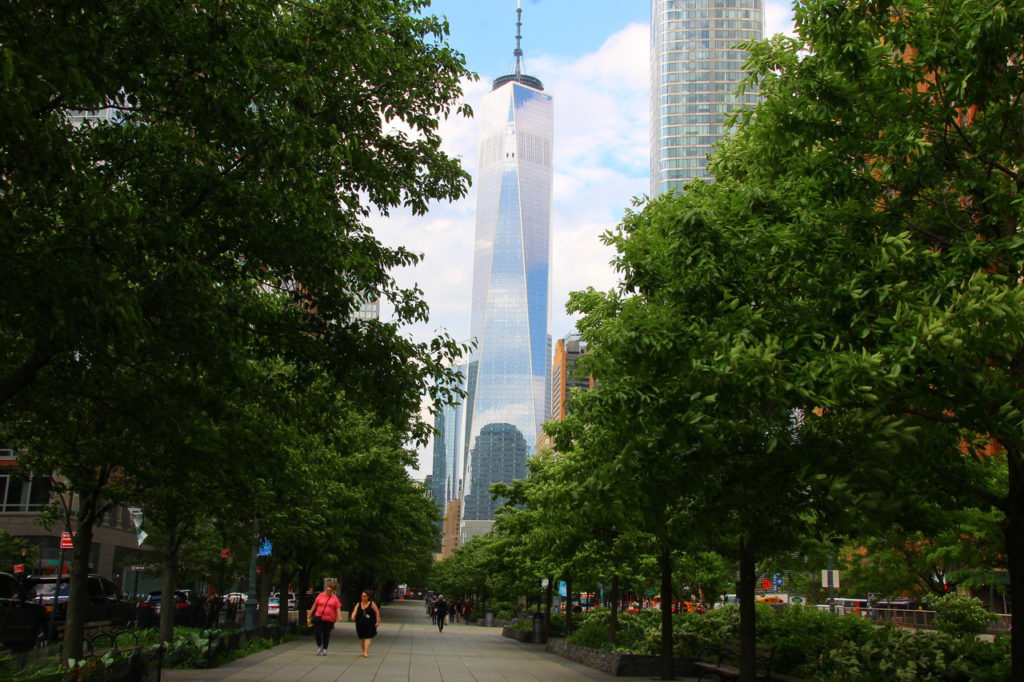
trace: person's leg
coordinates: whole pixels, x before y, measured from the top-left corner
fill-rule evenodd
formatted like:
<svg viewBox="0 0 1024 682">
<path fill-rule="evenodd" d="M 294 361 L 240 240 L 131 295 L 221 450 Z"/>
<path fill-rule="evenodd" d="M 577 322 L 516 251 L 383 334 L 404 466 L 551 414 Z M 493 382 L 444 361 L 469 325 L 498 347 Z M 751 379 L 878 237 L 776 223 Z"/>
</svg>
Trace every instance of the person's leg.
<svg viewBox="0 0 1024 682">
<path fill-rule="evenodd" d="M 439 632 L 443 631 L 444 623 L 444 617 L 442 616 L 438 618 L 437 623 L 439 631 Z"/>
<path fill-rule="evenodd" d="M 317 646 L 317 656 L 321 653 L 323 649 L 323 643 L 322 626 L 320 622 L 314 622 L 313 627 L 314 635 Z"/>
<path fill-rule="evenodd" d="M 361 649 L 361 657 L 368 657 L 369 639 L 360 639 Z"/>
<path fill-rule="evenodd" d="M 324 623 L 323 640 L 323 654 L 326 655 L 328 650 L 330 637 L 333 629 L 331 623 Z"/>
</svg>

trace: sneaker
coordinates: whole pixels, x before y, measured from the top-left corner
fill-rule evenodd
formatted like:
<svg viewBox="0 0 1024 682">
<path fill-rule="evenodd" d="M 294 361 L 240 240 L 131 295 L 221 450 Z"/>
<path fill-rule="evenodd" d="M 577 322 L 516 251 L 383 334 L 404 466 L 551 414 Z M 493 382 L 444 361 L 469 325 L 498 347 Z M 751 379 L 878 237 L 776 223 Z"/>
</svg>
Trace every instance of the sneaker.
<svg viewBox="0 0 1024 682">
<path fill-rule="evenodd" d="M 320 656 L 322 653 L 323 649 L 321 648 L 317 648 L 316 653 L 317 656 Z"/>
</svg>

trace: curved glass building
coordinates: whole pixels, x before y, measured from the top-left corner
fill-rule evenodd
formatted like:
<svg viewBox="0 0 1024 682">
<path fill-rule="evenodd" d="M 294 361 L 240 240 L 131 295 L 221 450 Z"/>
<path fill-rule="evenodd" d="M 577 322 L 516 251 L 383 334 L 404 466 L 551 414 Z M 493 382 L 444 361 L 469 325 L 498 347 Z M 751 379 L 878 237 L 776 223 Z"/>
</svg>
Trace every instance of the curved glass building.
<svg viewBox="0 0 1024 682">
<path fill-rule="evenodd" d="M 471 332 L 478 345 L 468 364 L 466 412 L 466 469 L 463 482 L 462 533 L 463 541 L 490 530 L 498 502 L 490 500 L 488 485 L 526 477 L 525 460 L 533 454 L 537 435 L 549 409 L 550 342 L 547 328 L 549 304 L 550 220 L 553 173 L 553 101 L 538 79 L 520 73 L 517 47 L 516 73 L 495 79 L 492 90 L 483 97 L 477 115 L 480 125 L 479 163 L 476 178 L 477 198 Z"/>
<path fill-rule="evenodd" d="M 713 145 L 724 133 L 724 121 L 729 112 L 757 101 L 757 93 L 749 91 L 741 96 L 735 94 L 737 86 L 745 76 L 742 66 L 749 53 L 736 48 L 737 43 L 752 39 L 761 40 L 764 32 L 763 0 L 652 0 L 650 65 L 651 73 L 651 197 L 673 189 L 680 190 L 683 184 L 695 177 L 707 177 L 707 157 Z"/>
</svg>

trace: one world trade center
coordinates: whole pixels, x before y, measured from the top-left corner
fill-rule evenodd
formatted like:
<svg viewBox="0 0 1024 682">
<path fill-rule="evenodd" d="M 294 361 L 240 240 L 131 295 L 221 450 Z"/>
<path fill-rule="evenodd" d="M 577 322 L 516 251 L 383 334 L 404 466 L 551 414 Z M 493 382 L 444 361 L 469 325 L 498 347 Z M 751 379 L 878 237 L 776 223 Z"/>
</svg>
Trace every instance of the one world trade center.
<svg viewBox="0 0 1024 682">
<path fill-rule="evenodd" d="M 475 180 L 477 194 L 471 332 L 477 344 L 468 364 L 467 380 L 465 462 L 461 532 L 463 541 L 490 530 L 499 501 L 492 501 L 487 489 L 493 482 L 507 482 L 526 477 L 526 460 L 533 454 L 539 430 L 548 413 L 550 372 L 548 324 L 549 300 L 550 224 L 552 186 L 553 102 L 539 79 L 521 73 L 521 53 L 518 34 L 514 73 L 497 78 L 477 109 L 480 131 L 478 171 Z"/>
</svg>

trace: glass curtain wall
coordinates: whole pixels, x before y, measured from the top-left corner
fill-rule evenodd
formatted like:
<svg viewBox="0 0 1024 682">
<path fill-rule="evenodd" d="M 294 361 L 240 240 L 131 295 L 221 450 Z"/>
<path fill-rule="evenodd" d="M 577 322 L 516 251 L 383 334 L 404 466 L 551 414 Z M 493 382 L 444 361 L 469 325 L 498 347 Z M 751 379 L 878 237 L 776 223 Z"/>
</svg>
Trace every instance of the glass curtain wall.
<svg viewBox="0 0 1024 682">
<path fill-rule="evenodd" d="M 464 539 L 484 532 L 491 526 L 498 503 L 491 500 L 487 491 L 490 483 L 526 477 L 525 460 L 532 455 L 539 429 L 545 418 L 548 404 L 549 344 L 547 329 L 549 301 L 550 217 L 552 182 L 553 101 L 536 78 L 516 75 L 497 79 L 494 89 L 483 98 L 478 114 L 481 127 L 478 171 L 475 181 L 478 187 L 471 327 L 477 346 L 468 366 L 466 425 L 466 464 L 462 513 Z"/>
<path fill-rule="evenodd" d="M 725 120 L 730 112 L 757 101 L 757 92 L 749 91 L 743 95 L 736 95 L 737 84 L 746 76 L 742 66 L 749 53 L 736 47 L 742 41 L 762 39 L 764 31 L 762 0 L 652 0 L 650 68 L 651 72 L 651 195 L 656 196 L 672 189 L 679 191 L 685 183 L 693 178 L 707 178 L 707 157 L 716 141 L 725 133 Z"/>
</svg>

